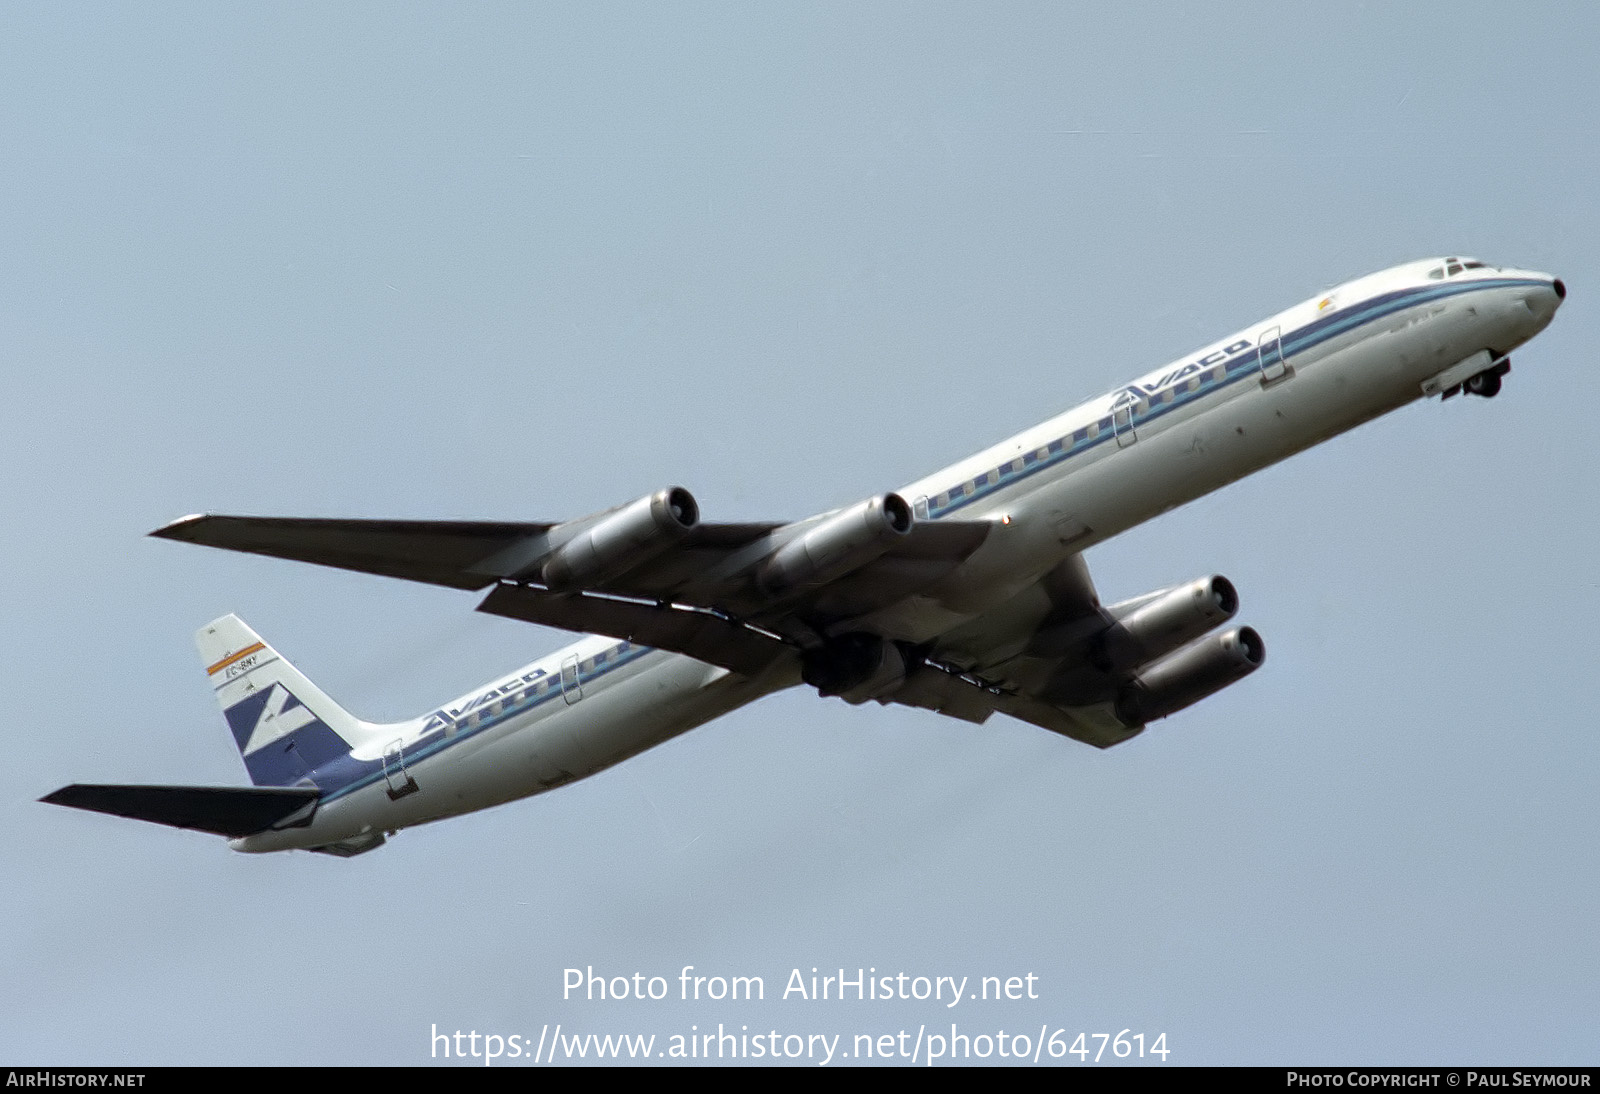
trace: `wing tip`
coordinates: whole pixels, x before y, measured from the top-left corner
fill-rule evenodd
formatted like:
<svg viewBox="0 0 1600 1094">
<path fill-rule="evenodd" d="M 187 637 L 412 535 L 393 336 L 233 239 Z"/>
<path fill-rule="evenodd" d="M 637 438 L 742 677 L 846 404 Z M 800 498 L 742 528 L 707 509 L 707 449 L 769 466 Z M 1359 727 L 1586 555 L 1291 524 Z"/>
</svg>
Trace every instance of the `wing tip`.
<svg viewBox="0 0 1600 1094">
<path fill-rule="evenodd" d="M 68 784 L 36 800 L 41 803 L 64 805 L 70 805 L 71 792 L 79 788 L 79 784 Z"/>
<path fill-rule="evenodd" d="M 197 524 L 210 519 L 210 514 L 198 513 L 181 517 L 148 533 L 150 537 L 176 539 L 185 539 L 184 531 L 193 527 Z"/>
</svg>

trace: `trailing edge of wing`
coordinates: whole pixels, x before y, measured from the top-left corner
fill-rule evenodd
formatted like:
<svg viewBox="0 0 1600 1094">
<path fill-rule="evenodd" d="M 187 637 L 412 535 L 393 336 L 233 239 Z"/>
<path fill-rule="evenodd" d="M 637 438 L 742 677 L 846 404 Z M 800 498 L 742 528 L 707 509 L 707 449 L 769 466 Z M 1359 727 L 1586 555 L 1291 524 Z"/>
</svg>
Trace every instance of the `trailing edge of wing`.
<svg viewBox="0 0 1600 1094">
<path fill-rule="evenodd" d="M 1111 714 L 1108 705 L 1069 708 L 1061 707 L 1022 695 L 1003 694 L 996 697 L 995 708 L 1004 714 L 1096 747 L 1106 749 L 1138 735 L 1145 727 L 1124 725 Z"/>
<path fill-rule="evenodd" d="M 157 537 L 466 589 L 481 589 L 495 579 L 491 574 L 473 572 L 471 567 L 516 542 L 547 532 L 551 524 L 498 522 L 321 519 L 200 515 L 183 518 L 151 533 Z"/>
<path fill-rule="evenodd" d="M 525 586 L 499 585 L 479 604 L 478 611 L 569 630 L 600 634 L 679 653 L 750 676 L 763 671 L 790 648 L 781 640 L 704 610 L 636 602 L 582 594 L 560 595 Z"/>
<path fill-rule="evenodd" d="M 975 678 L 941 669 L 928 664 L 921 667 L 887 701 L 934 711 L 944 715 L 979 724 L 997 712 L 1102 749 L 1124 742 L 1142 731 L 1142 726 L 1130 727 L 1117 720 L 1107 704 L 1085 707 L 1062 707 L 1016 692 L 988 687 Z"/>
<path fill-rule="evenodd" d="M 72 784 L 45 796 L 42 802 L 232 837 L 242 837 L 266 830 L 312 805 L 320 798 L 315 788 L 235 788 Z"/>
</svg>

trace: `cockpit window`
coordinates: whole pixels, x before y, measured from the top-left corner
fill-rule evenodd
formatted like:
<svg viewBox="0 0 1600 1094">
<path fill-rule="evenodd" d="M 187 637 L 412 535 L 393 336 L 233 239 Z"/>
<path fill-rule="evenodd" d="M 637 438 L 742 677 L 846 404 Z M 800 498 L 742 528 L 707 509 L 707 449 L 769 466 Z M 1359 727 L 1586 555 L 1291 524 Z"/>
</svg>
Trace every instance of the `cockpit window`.
<svg viewBox="0 0 1600 1094">
<path fill-rule="evenodd" d="M 1449 258 L 1443 260 L 1443 266 L 1436 266 L 1427 273 L 1427 280 L 1434 281 L 1441 281 L 1448 277 L 1453 277 L 1467 270 L 1490 270 L 1495 268 L 1486 262 L 1479 262 L 1475 259 Z"/>
<path fill-rule="evenodd" d="M 1447 258 L 1444 265 L 1431 269 L 1427 275 L 1430 280 L 1439 280 L 1459 275 L 1466 270 L 1490 268 L 1485 263 L 1471 259 Z"/>
</svg>

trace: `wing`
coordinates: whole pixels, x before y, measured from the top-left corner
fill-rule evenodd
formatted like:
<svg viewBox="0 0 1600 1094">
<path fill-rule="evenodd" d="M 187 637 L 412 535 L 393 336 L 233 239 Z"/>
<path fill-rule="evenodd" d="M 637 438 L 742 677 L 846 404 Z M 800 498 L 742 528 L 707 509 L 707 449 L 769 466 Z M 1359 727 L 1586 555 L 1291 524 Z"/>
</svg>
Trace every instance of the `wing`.
<svg viewBox="0 0 1600 1094">
<path fill-rule="evenodd" d="M 515 543 L 547 532 L 553 525 L 495 522 L 317 519 L 200 515 L 185 517 L 151 533 L 156 537 L 465 589 L 479 589 L 495 581 L 493 575 L 474 571 L 473 566 Z"/>
<path fill-rule="evenodd" d="M 185 517 L 149 534 L 163 538 L 475 591 L 534 566 L 551 553 L 550 532 L 560 526 L 552 523 L 291 518 L 211 515 Z M 779 526 L 774 524 L 706 524 L 692 529 L 680 546 L 679 566 L 692 570 L 712 564 L 731 550 L 748 545 Z"/>
<path fill-rule="evenodd" d="M 1237 612 L 1239 598 L 1228 579 L 1213 575 L 1102 608 L 1081 557 L 1073 555 L 1001 607 L 941 637 L 909 668 L 902 684 L 879 701 L 901 703 L 980 723 L 996 711 L 1104 749 L 1129 739 L 1153 721 L 1179 711 L 1255 671 L 1264 661 L 1264 645 L 1252 627 L 1216 631 Z"/>
<path fill-rule="evenodd" d="M 990 525 L 982 521 L 916 521 L 906 503 L 893 493 L 797 523 L 701 523 L 694 498 L 675 486 L 617 508 L 562 524 L 500 522 L 343 520 L 200 515 L 185 518 L 151 533 L 159 537 L 472 590 L 495 586 L 479 606 L 482 611 L 576 631 L 614 636 L 673 651 L 744 673 L 756 672 L 787 652 L 822 642 L 850 621 L 897 602 L 946 576 L 984 542 Z"/>
<path fill-rule="evenodd" d="M 1063 693 L 1058 684 L 1091 667 L 1093 638 L 1111 624 L 1113 616 L 1102 607 L 1081 554 L 1068 557 L 1005 605 L 939 638 L 909 670 L 904 683 L 881 701 L 921 708 L 981 725 L 997 712 L 1103 749 L 1137 736 L 1143 725 L 1129 726 L 1118 719 L 1108 698 L 1110 681 L 1100 680 L 1100 687 Z"/>
<path fill-rule="evenodd" d="M 340 520 L 207 516 L 187 517 L 152 534 L 162 537 L 473 590 L 489 589 L 478 610 L 569 630 L 606 635 L 677 652 L 751 676 L 783 657 L 798 658 L 802 680 L 849 702 L 897 702 L 980 723 L 997 711 L 1103 748 L 1127 739 L 1152 722 L 1203 698 L 1260 666 L 1265 648 L 1250 627 L 1208 635 L 1238 608 L 1231 584 L 1216 575 L 1102 608 L 1081 556 L 1071 555 L 1008 601 L 917 645 L 893 639 L 875 626 L 873 617 L 946 579 L 984 543 L 992 528 L 988 521 L 917 520 L 899 495 L 887 494 L 797 523 L 702 524 L 689 492 L 675 486 L 614 509 L 566 523 Z"/>
<path fill-rule="evenodd" d="M 1128 725 L 1119 719 L 1111 702 L 1071 706 L 992 679 L 959 670 L 934 661 L 924 661 L 887 701 L 924 709 L 980 725 L 997 712 L 1103 749 L 1133 738 L 1143 730 L 1143 724 Z"/>
</svg>

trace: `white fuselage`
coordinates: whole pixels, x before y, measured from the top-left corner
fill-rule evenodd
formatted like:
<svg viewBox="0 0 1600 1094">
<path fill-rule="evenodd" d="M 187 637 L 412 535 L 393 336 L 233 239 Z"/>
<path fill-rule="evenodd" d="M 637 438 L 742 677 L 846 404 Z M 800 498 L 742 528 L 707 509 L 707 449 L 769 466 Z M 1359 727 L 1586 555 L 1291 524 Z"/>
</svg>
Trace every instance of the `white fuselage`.
<svg viewBox="0 0 1600 1094">
<path fill-rule="evenodd" d="M 1441 263 L 1417 262 L 1353 281 L 1269 318 L 902 489 L 920 519 L 989 520 L 994 530 L 975 554 L 935 586 L 857 623 L 880 634 L 913 642 L 941 641 L 941 655 L 961 664 L 1032 627 L 1027 590 L 1062 559 L 1354 426 L 1422 397 L 1426 382 L 1485 349 L 1484 364 L 1513 350 L 1548 325 L 1564 292 L 1548 275 L 1489 267 L 1437 278 Z M 681 655 L 588 637 L 420 719 L 378 728 L 352 755 L 371 762 L 398 740 L 408 748 L 404 771 L 387 771 L 327 794 L 310 824 L 233 840 L 238 850 L 263 851 L 327 845 L 468 812 L 540 792 L 598 771 L 800 679 L 796 663 L 782 660 L 759 677 L 744 677 Z M 399 778 L 409 778 L 416 790 L 393 796 Z M 411 756 L 412 744 L 433 742 Z"/>
</svg>

